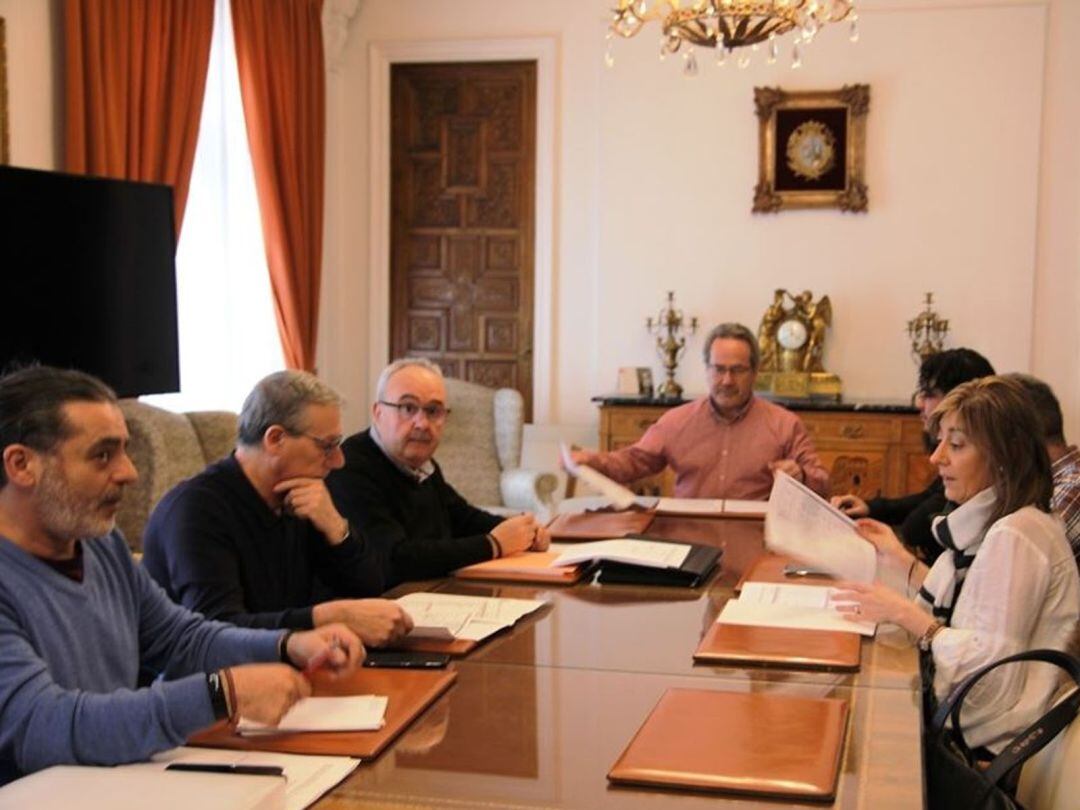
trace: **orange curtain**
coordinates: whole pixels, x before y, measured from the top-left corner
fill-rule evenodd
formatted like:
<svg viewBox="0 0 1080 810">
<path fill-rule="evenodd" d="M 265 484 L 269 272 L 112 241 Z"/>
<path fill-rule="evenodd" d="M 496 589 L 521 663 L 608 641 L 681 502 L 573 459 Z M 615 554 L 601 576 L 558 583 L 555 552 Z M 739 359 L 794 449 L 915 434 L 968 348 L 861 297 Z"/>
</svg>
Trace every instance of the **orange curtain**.
<svg viewBox="0 0 1080 810">
<path fill-rule="evenodd" d="M 168 184 L 174 188 L 175 228 L 179 236 L 195 152 L 207 72 L 214 20 L 214 0 L 65 0 L 66 168 L 70 172 Z"/>
<path fill-rule="evenodd" d="M 325 142 L 325 79 L 321 21 L 322 0 L 231 0 L 239 75 L 278 326 L 288 367 L 314 371 L 322 248 Z"/>
</svg>

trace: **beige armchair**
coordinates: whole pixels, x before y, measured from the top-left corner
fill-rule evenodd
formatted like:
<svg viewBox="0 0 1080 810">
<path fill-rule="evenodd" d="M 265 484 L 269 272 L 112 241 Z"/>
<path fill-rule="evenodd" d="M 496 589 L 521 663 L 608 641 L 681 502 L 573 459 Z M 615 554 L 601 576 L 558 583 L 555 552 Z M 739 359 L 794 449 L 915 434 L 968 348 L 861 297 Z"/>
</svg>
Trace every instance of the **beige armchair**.
<svg viewBox="0 0 1080 810">
<path fill-rule="evenodd" d="M 237 432 L 237 418 L 235 414 L 222 411 L 175 413 L 133 400 L 122 400 L 120 406 L 125 416 L 131 438 L 128 451 L 139 474 L 139 479 L 125 491 L 117 517 L 117 523 L 133 551 L 141 552 L 143 532 L 150 514 L 163 495 L 181 481 L 198 473 L 210 463 L 226 456 L 234 448 Z"/>
<path fill-rule="evenodd" d="M 521 469 L 524 410 L 523 397 L 516 390 L 505 388 L 497 390 L 455 379 L 446 379 L 448 403 L 452 411 L 436 456 L 447 481 L 472 504 L 491 511 L 506 513 L 524 510 L 546 512 L 552 508 L 552 496 L 558 484 L 556 474 Z"/>
</svg>

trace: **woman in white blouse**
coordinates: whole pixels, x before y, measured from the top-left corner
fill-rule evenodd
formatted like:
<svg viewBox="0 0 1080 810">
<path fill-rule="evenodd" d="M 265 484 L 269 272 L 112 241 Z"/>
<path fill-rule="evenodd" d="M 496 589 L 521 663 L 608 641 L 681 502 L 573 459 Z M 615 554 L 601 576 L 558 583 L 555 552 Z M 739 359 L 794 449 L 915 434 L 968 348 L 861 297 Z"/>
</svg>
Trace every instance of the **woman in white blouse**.
<svg viewBox="0 0 1080 810">
<path fill-rule="evenodd" d="M 858 521 L 859 532 L 876 546 L 882 559 L 906 567 L 912 600 L 880 584 L 849 584 L 837 596 L 838 608 L 866 620 L 892 622 L 910 631 L 934 664 L 933 691 L 939 702 L 974 669 L 1008 655 L 1033 648 L 1065 649 L 1075 629 L 1080 611 L 1080 585 L 1076 566 L 1060 520 L 1048 511 L 1053 487 L 1050 466 L 1032 404 L 1018 382 L 1000 377 L 988 377 L 961 385 L 949 393 L 931 416 L 930 432 L 940 441 L 930 460 L 938 467 L 948 499 L 959 506 L 933 521 L 933 534 L 946 550 L 929 569 L 906 550 L 889 527 L 872 520 Z M 960 721 L 968 745 L 996 752 L 1046 710 L 1055 687 L 1057 671 L 1044 663 L 1003 666 L 979 682 L 966 699 Z"/>
</svg>

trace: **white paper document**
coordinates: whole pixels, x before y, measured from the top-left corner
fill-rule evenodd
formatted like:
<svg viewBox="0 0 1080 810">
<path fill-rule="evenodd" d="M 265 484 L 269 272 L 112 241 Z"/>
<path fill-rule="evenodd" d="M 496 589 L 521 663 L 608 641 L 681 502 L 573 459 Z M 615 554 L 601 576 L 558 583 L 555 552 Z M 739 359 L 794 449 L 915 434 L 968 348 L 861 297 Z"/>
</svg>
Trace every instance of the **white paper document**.
<svg viewBox="0 0 1080 810">
<path fill-rule="evenodd" d="M 877 566 L 876 551 L 873 545 L 858 535 L 852 520 L 807 487 L 786 474 L 781 473 L 776 476 L 768 504 L 765 525 L 765 542 L 769 549 L 784 554 L 843 579 L 862 582 L 873 582 Z"/>
<path fill-rule="evenodd" d="M 832 598 L 838 589 L 823 586 L 746 582 L 743 586 L 737 599 L 729 599 L 717 619 L 718 623 L 785 628 L 830 630 L 873 636 L 877 626 L 870 622 L 848 620 L 837 610 Z"/>
<path fill-rule="evenodd" d="M 580 465 L 573 461 L 569 448 L 565 443 L 560 443 L 560 452 L 564 468 L 568 474 L 574 476 L 597 491 L 618 509 L 626 509 L 634 505 L 636 496 L 628 489 L 610 479 L 599 472 L 585 465 Z"/>
<path fill-rule="evenodd" d="M 0 809 L 5 810 L 79 808 L 83 810 L 143 810 L 149 806 L 161 810 L 303 810 L 347 777 L 359 764 L 359 760 L 344 757 L 312 756 L 253 751 L 249 752 L 208 748 L 180 747 L 155 755 L 153 761 L 113 767 L 57 766 L 43 770 L 0 788 Z M 283 769 L 284 777 L 192 772 L 167 771 L 165 766 L 175 762 L 192 764 L 277 766 Z"/>
<path fill-rule="evenodd" d="M 721 499 L 695 498 L 682 498 L 662 497 L 657 500 L 656 508 L 657 514 L 720 516 L 724 511 L 725 500 Z"/>
<path fill-rule="evenodd" d="M 764 518 L 767 510 L 768 501 L 761 501 L 734 499 L 680 498 L 661 497 L 657 501 L 655 507 L 658 514 L 693 516 L 743 516 Z"/>
<path fill-rule="evenodd" d="M 427 592 L 416 592 L 400 597 L 396 601 L 413 619 L 416 627 L 408 636 L 422 638 L 450 638 L 479 641 L 494 633 L 511 626 L 524 616 L 547 604 L 541 600 L 532 600 L 468 596 Z"/>
<path fill-rule="evenodd" d="M 763 518 L 767 515 L 768 501 L 736 499 L 726 499 L 724 502 L 724 514 L 731 515 L 751 516 Z"/>
<path fill-rule="evenodd" d="M 644 566 L 654 568 L 680 568 L 692 549 L 689 545 L 633 539 L 609 539 L 576 544 L 565 551 L 550 564 L 554 566 L 573 565 L 592 560 L 603 560 Z"/>
<path fill-rule="evenodd" d="M 369 731 L 381 729 L 385 722 L 385 714 L 389 697 L 376 695 L 332 696 L 310 697 L 299 700 L 285 715 L 277 726 L 271 726 L 244 718 L 240 719 L 236 730 L 242 735 L 248 736 L 300 732 Z"/>
</svg>

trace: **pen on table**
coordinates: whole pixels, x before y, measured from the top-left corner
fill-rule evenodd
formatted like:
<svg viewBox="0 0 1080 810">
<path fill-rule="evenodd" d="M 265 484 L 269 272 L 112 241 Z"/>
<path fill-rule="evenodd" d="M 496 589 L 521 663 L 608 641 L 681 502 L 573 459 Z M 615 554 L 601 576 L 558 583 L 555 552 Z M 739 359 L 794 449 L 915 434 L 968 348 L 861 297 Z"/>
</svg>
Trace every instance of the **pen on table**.
<svg viewBox="0 0 1080 810">
<path fill-rule="evenodd" d="M 273 776 L 284 777 L 284 770 L 281 766 L 261 765 L 253 765 L 218 763 L 199 763 L 177 762 L 166 766 L 165 770 L 190 772 L 214 773 L 240 775 Z"/>
</svg>

